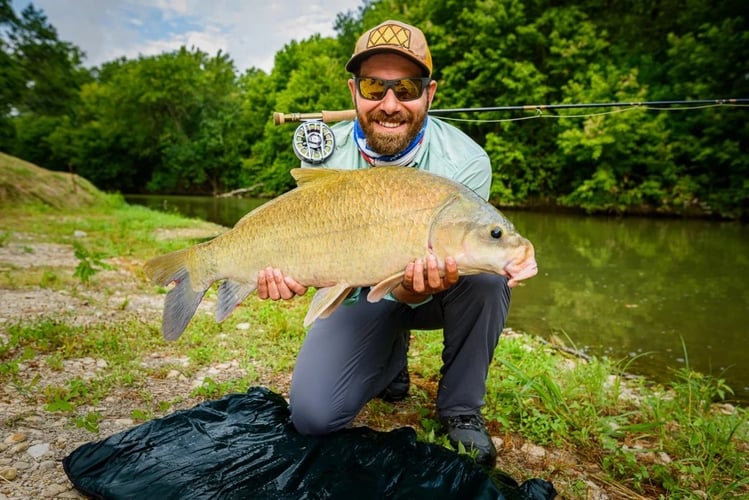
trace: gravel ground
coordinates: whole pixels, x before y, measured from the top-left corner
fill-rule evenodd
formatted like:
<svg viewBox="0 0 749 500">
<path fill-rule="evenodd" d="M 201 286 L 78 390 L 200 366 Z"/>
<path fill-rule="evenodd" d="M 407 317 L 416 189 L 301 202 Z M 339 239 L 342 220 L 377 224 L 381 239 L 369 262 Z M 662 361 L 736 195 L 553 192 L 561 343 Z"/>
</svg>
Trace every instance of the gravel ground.
<svg viewBox="0 0 749 500">
<path fill-rule="evenodd" d="M 37 388 L 45 386 L 64 386 L 71 378 L 87 379 L 108 368 L 106 360 L 87 357 L 64 360 L 62 369 L 52 369 L 46 361 L 47 355 L 38 355 L 21 363 L 19 367 L 20 383 L 7 383 L 0 386 L 0 448 L 0 499 L 85 498 L 73 488 L 62 467 L 62 459 L 82 444 L 99 440 L 137 424 L 130 417 L 141 401 L 128 395 L 129 388 L 119 389 L 94 407 L 77 408 L 77 415 L 95 411 L 103 416 L 96 434 L 75 425 L 75 417 L 51 413 L 44 409 L 44 403 L 28 396 L 22 383 L 37 383 Z M 134 266 L 115 262 L 112 270 L 100 272 L 96 277 L 104 283 L 116 284 L 116 293 L 111 295 L 93 290 L 87 296 L 42 288 L 0 289 L 0 344 L 7 342 L 7 325 L 34 318 L 53 315 L 73 324 L 124 320 L 128 315 L 149 321 L 156 321 L 161 313 L 163 297 L 138 292 L 138 281 L 129 270 Z M 238 361 L 209 366 L 188 378 L 173 370 L 163 379 L 150 378 L 140 390 L 150 393 L 159 400 L 172 400 L 177 393 L 186 396 L 179 408 L 172 407 L 169 411 L 191 407 L 201 402 L 188 396 L 191 390 L 200 385 L 207 375 L 217 381 L 243 376 Z M 77 263 L 72 246 L 25 242 L 0 246 L 0 271 L 31 268 L 42 263 L 72 273 Z M 143 362 L 150 366 L 177 365 L 188 362 L 156 352 Z M 100 290 L 115 289 L 109 286 L 101 286 Z"/>
</svg>

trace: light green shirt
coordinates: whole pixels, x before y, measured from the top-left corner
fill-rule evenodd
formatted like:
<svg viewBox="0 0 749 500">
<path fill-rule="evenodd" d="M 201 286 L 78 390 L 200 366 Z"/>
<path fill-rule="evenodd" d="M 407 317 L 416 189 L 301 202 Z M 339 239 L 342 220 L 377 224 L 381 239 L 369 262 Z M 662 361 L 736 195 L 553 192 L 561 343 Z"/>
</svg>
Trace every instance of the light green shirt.
<svg viewBox="0 0 749 500">
<path fill-rule="evenodd" d="M 491 164 L 487 153 L 474 141 L 459 129 L 436 118 L 429 116 L 423 141 L 416 154 L 412 166 L 458 181 L 474 191 L 484 199 L 488 200 L 492 176 Z M 351 170 L 372 167 L 361 155 L 353 135 L 353 121 L 337 122 L 331 128 L 335 137 L 334 153 L 323 163 L 318 165 L 302 162 L 303 167 L 321 167 Z"/>
<path fill-rule="evenodd" d="M 460 182 L 487 200 L 489 196 L 492 177 L 491 165 L 488 155 L 479 145 L 463 132 L 457 128 L 440 120 L 429 116 L 423 140 L 416 154 L 411 166 Z M 316 165 L 302 161 L 302 167 L 320 167 L 350 170 L 368 168 L 372 167 L 360 153 L 353 135 L 354 121 L 337 122 L 331 128 L 335 137 L 334 153 L 324 162 Z M 345 300 L 343 304 L 351 304 L 357 301 L 361 288 L 357 290 Z M 430 301 L 430 297 L 420 303 L 407 305 L 417 307 Z M 384 298 L 398 302 L 391 294 L 387 294 Z"/>
</svg>

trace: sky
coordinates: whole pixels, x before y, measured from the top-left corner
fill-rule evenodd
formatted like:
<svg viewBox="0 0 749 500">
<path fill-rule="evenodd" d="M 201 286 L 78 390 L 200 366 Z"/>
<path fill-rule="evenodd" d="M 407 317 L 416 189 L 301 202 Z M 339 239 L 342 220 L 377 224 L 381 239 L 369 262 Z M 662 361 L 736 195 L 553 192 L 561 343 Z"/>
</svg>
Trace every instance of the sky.
<svg viewBox="0 0 749 500">
<path fill-rule="evenodd" d="M 183 45 L 189 48 L 193 46 L 213 56 L 220 50 L 228 53 L 240 73 L 253 66 L 269 73 L 273 65 L 274 55 L 293 39 L 299 41 L 314 35 L 335 36 L 333 25 L 338 13 L 351 11 L 357 13 L 364 0 L 11 0 L 17 15 L 30 3 L 44 12 L 48 20 L 56 29 L 60 40 L 73 43 L 86 53 L 85 66 L 90 67 L 121 57 L 136 58 L 140 55 L 153 55 L 174 50 Z"/>
</svg>

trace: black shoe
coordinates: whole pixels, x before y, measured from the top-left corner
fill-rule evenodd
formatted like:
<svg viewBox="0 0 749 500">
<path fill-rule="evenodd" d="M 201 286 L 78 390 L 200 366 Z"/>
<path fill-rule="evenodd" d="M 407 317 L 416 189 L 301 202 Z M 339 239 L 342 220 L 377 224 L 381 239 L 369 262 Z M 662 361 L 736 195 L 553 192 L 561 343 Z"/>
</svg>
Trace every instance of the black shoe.
<svg viewBox="0 0 749 500">
<path fill-rule="evenodd" d="M 404 399 L 408 396 L 410 385 L 410 378 L 408 370 L 408 363 L 404 367 L 381 393 L 377 397 L 391 403 L 402 401 Z M 406 348 L 406 356 L 410 345 L 410 330 L 406 330 L 402 334 L 404 337 L 404 341 Z"/>
<path fill-rule="evenodd" d="M 494 467 L 497 453 L 493 442 L 485 426 L 483 418 L 477 414 L 471 414 L 467 415 L 462 415 L 445 417 L 441 417 L 440 421 L 442 425 L 442 433 L 446 434 L 450 442 L 456 450 L 460 449 L 458 443 L 462 443 L 467 452 L 472 452 L 474 449 L 477 453 L 475 460 L 478 464 L 489 467 Z"/>
<path fill-rule="evenodd" d="M 408 396 L 410 385 L 410 378 L 407 365 L 399 372 L 393 380 L 377 397 L 391 403 L 401 401 Z"/>
</svg>

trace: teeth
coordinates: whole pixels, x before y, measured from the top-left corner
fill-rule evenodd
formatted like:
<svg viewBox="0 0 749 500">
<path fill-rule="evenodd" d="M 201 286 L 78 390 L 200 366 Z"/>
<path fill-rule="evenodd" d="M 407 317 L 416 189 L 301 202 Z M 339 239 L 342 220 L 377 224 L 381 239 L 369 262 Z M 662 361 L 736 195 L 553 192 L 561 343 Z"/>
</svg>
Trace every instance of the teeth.
<svg viewBox="0 0 749 500">
<path fill-rule="evenodd" d="M 378 122 L 379 124 L 380 125 L 387 128 L 395 128 L 401 125 L 399 124 L 401 123 L 385 122 Z"/>
</svg>

